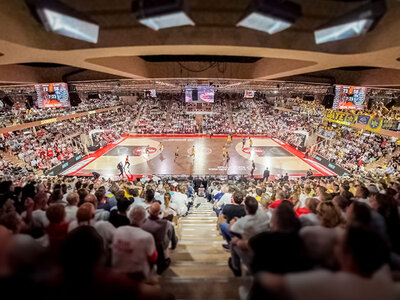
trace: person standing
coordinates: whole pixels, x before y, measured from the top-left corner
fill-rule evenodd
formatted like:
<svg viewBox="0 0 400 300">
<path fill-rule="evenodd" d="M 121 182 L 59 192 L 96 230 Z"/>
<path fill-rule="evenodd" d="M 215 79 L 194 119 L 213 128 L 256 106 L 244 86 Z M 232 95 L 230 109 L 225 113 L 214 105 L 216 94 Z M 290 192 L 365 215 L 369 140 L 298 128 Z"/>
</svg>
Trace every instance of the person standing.
<svg viewBox="0 0 400 300">
<path fill-rule="evenodd" d="M 268 181 L 270 174 L 270 172 L 268 168 L 267 167 L 264 171 L 263 175 L 263 179 L 264 181 Z"/>
<path fill-rule="evenodd" d="M 128 168 L 129 171 L 130 164 L 129 160 L 129 156 L 127 154 L 125 161 L 124 169 L 125 168 L 129 167 Z"/>
<path fill-rule="evenodd" d="M 163 144 L 160 142 L 158 147 L 160 152 L 162 152 L 163 148 Z"/>
<path fill-rule="evenodd" d="M 246 139 L 244 137 L 242 140 L 242 151 L 244 148 L 246 143 Z"/>
<path fill-rule="evenodd" d="M 190 157 L 194 159 L 195 155 L 195 146 L 193 145 L 191 149 L 191 152 Z"/>
<path fill-rule="evenodd" d="M 253 141 L 250 137 L 249 140 L 250 148 L 254 147 L 253 146 Z"/>
<path fill-rule="evenodd" d="M 179 145 L 176 149 L 175 154 L 175 155 L 174 161 L 175 163 L 179 155 Z"/>
<path fill-rule="evenodd" d="M 252 165 L 251 174 L 251 178 L 254 178 L 254 173 L 256 166 L 254 160 L 252 160 Z"/>
<path fill-rule="evenodd" d="M 120 172 L 119 176 L 123 177 L 124 173 L 124 170 L 122 162 L 119 162 L 117 166 L 117 168 Z"/>
</svg>

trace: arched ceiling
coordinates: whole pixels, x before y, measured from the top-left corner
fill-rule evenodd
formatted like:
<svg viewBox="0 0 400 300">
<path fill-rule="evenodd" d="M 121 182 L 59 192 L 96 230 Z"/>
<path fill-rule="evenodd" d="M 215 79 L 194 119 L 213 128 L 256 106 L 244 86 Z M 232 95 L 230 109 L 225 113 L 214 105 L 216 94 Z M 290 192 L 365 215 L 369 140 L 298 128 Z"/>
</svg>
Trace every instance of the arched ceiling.
<svg viewBox="0 0 400 300">
<path fill-rule="evenodd" d="M 99 43 L 93 44 L 79 41 L 47 32 L 31 14 L 23 0 L 0 0 L 0 79 L 1 83 L 18 83 L 126 78 L 140 79 L 153 78 L 221 78 L 265 80 L 279 79 L 331 83 L 343 83 L 370 86 L 400 86 L 400 37 L 398 30 L 400 26 L 400 1 L 388 0 L 388 11 L 373 31 L 361 37 L 319 45 L 314 43 L 313 30 L 331 19 L 357 7 L 363 2 L 346 2 L 323 0 L 302 0 L 303 16 L 292 28 L 272 36 L 252 30 L 234 26 L 242 15 L 249 1 L 245 0 L 188 0 L 191 17 L 197 26 L 166 29 L 156 32 L 138 23 L 130 10 L 132 0 L 63 0 L 71 7 L 88 15 L 100 24 Z M 193 57 L 185 61 L 175 61 L 171 55 L 243 56 L 257 58 L 252 61 L 229 60 L 213 61 L 192 61 Z M 169 59 L 151 60 L 142 57 L 151 55 L 169 55 Z"/>
</svg>

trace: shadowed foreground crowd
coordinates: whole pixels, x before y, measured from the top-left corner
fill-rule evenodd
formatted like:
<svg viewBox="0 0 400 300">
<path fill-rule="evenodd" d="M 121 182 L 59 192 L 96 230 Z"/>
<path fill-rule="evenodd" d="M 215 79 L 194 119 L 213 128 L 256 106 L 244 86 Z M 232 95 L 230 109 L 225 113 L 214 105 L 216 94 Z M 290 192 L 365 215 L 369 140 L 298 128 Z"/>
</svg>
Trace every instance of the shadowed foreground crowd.
<svg viewBox="0 0 400 300">
<path fill-rule="evenodd" d="M 206 197 L 214 206 L 220 231 L 226 242 L 222 249 L 230 253 L 228 264 L 235 276 L 251 276 L 254 284 L 245 297 L 254 299 L 399 299 L 398 274 L 400 267 L 400 219 L 399 215 L 400 183 L 396 178 L 388 176 L 374 180 L 350 178 L 284 179 L 277 181 L 250 181 L 244 178 L 226 181 L 211 178 L 186 180 L 162 179 L 156 177 L 139 182 L 78 180 L 73 178 L 47 178 L 3 180 L 0 184 L 0 289 L 4 295 L 10 293 L 15 298 L 29 297 L 55 299 L 107 299 L 121 297 L 137 299 L 169 299 L 174 298 L 159 287 L 159 275 L 167 270 L 171 262 L 169 254 L 179 244 L 174 224 L 192 210 L 197 197 Z"/>
</svg>

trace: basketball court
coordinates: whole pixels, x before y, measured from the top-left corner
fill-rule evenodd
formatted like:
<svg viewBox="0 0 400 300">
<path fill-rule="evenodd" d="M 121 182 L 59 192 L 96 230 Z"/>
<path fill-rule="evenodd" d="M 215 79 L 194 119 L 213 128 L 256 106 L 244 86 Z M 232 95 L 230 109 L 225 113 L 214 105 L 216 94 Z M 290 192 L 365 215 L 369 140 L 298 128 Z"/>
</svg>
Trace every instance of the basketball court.
<svg viewBox="0 0 400 300">
<path fill-rule="evenodd" d="M 118 176 L 119 172 L 116 165 L 120 162 L 125 163 L 126 156 L 129 156 L 130 167 L 125 169 L 128 176 L 143 176 L 155 174 L 166 175 L 250 175 L 252 168 L 252 160 L 255 164 L 254 177 L 261 177 L 266 167 L 268 167 L 271 175 L 276 175 L 305 176 L 307 171 L 311 169 L 315 176 L 327 176 L 336 174 L 312 159 L 305 158 L 301 152 L 281 141 L 267 137 L 251 137 L 253 144 L 250 148 L 250 141 L 247 137 L 243 146 L 243 137 L 234 136 L 231 142 L 227 142 L 227 136 L 213 136 L 213 137 L 197 135 L 162 136 L 158 135 L 148 136 L 126 136 L 86 157 L 76 164 L 62 173 L 63 175 L 80 176 L 89 176 L 96 171 L 106 178 Z M 223 156 L 224 146 L 230 158 L 228 162 Z M 190 154 L 194 145 L 194 155 Z"/>
</svg>

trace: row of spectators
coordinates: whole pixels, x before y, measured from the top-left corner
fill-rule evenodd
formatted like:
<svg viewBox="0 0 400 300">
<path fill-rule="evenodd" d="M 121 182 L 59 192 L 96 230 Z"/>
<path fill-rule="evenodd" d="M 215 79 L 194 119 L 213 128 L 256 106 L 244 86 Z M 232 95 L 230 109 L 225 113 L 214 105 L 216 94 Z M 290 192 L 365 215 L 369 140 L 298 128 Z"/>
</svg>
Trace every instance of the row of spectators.
<svg viewBox="0 0 400 300">
<path fill-rule="evenodd" d="M 51 299 L 56 298 L 68 299 L 72 298 L 106 299 L 123 296 L 135 299 L 171 299 L 170 295 L 161 292 L 158 282 L 158 276 L 168 268 L 171 262 L 169 252 L 177 246 L 178 241 L 174 225 L 178 217 L 186 215 L 192 203 L 193 189 L 188 182 L 160 181 L 136 182 L 132 183 L 124 182 L 81 180 L 70 178 L 49 178 L 43 177 L 35 180 L 19 176 L 19 182 L 5 180 L 0 183 L 0 283 L 3 293 L 11 292 L 17 298 L 28 295 L 35 298 L 45 295 Z M 29 286 L 38 289 L 24 289 Z"/>
<path fill-rule="evenodd" d="M 4 134 L 0 141 L 0 149 L 16 156 L 27 164 L 27 169 L 41 169 L 45 170 L 55 166 L 72 157 L 77 154 L 87 153 L 87 148 L 81 143 L 81 135 L 88 135 L 91 130 L 102 130 L 94 138 L 96 145 L 104 146 L 109 143 L 121 137 L 122 134 L 128 132 L 133 125 L 132 118 L 136 112 L 133 108 L 127 106 L 126 108 L 92 115 L 78 119 L 72 119 L 36 127 L 36 130 L 17 131 Z"/>
<path fill-rule="evenodd" d="M 41 178 L 37 180 L 19 177 L 19 182 L 5 181 L 0 183 L 0 267 L 0 283 L 4 292 L 11 291 L 16 297 L 25 296 L 38 297 L 44 293 L 51 298 L 105 298 L 128 295 L 135 298 L 164 299 L 169 297 L 159 287 L 157 275 L 163 273 L 171 263 L 169 253 L 178 245 L 174 224 L 177 217 L 183 217 L 189 212 L 195 193 L 204 194 L 212 202 L 219 217 L 219 228 L 227 243 L 222 248 L 231 254 L 228 264 L 235 276 L 252 276 L 255 280 L 247 299 L 397 299 L 399 295 L 396 273 L 400 270 L 400 226 L 399 207 L 400 183 L 396 177 L 386 176 L 361 180 L 356 178 L 340 178 L 272 181 L 224 180 L 209 179 L 180 180 L 155 178 L 133 183 L 123 182 Z"/>
<path fill-rule="evenodd" d="M 400 226 L 399 207 L 400 183 L 397 178 L 388 176 L 380 179 L 357 180 L 353 178 L 311 179 L 303 180 L 289 180 L 277 182 L 213 182 L 207 190 L 209 198 L 218 216 L 220 232 L 227 242 L 223 246 L 224 250 L 230 253 L 228 264 L 235 276 L 247 275 L 254 276 L 254 284 L 248 295 L 248 299 L 393 299 L 400 297 L 399 284 L 394 282 L 400 269 Z"/>
<path fill-rule="evenodd" d="M 188 114 L 186 108 L 186 103 L 184 103 L 179 100 L 172 101 L 169 123 L 170 124 L 166 124 L 165 128 L 163 129 L 163 133 L 170 134 L 194 134 L 199 132 L 199 128 L 196 122 L 196 114 Z"/>
<path fill-rule="evenodd" d="M 26 123 L 48 119 L 72 114 L 82 112 L 121 105 L 122 104 L 118 96 L 103 96 L 103 99 L 81 99 L 81 103 L 77 106 L 73 106 L 65 108 L 39 108 L 33 107 L 27 108 L 25 103 L 15 103 L 12 107 L 8 109 L 3 107 L 1 112 L 0 119 L 3 128 L 7 125 Z"/>
</svg>

